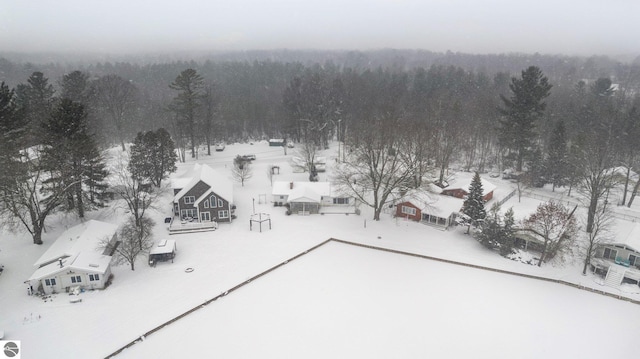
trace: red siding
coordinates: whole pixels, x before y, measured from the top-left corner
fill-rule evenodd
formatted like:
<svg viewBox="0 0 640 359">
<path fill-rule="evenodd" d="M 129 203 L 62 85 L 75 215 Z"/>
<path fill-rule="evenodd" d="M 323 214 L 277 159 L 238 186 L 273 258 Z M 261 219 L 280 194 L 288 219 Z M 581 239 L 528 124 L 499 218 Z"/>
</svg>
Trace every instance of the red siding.
<svg viewBox="0 0 640 359">
<path fill-rule="evenodd" d="M 399 203 L 396 207 L 396 216 L 399 217 L 410 219 L 416 221 L 420 221 L 421 219 L 421 210 L 410 202 L 401 202 L 403 203 Z M 402 208 L 403 206 L 413 208 L 416 210 L 416 214 L 414 215 L 407 214 L 402 212 Z"/>
<path fill-rule="evenodd" d="M 462 189 L 444 189 L 442 192 L 443 195 L 453 196 L 454 197 L 463 199 L 464 197 L 468 195 L 467 191 L 466 191 Z M 493 197 L 493 191 L 492 191 L 488 193 L 483 197 L 485 201 L 486 202 L 492 199 Z"/>
</svg>

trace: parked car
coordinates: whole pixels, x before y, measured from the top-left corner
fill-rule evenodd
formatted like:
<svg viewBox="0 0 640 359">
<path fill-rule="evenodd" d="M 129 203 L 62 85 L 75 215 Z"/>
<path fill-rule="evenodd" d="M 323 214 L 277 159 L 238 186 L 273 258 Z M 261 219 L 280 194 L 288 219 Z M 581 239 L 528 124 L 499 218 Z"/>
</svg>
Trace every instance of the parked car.
<svg viewBox="0 0 640 359">
<path fill-rule="evenodd" d="M 220 152 L 224 150 L 225 149 L 225 145 L 223 144 L 218 144 L 215 148 L 216 151 Z"/>
<path fill-rule="evenodd" d="M 256 156 L 253 154 L 247 154 L 249 155 L 244 155 L 243 154 L 242 159 L 248 161 L 252 161 L 256 159 Z"/>
</svg>

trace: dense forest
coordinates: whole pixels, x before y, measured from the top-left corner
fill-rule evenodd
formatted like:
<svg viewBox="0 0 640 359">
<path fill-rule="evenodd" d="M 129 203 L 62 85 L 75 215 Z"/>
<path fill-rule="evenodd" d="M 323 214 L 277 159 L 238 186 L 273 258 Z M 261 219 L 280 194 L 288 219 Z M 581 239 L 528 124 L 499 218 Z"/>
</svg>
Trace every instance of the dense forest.
<svg viewBox="0 0 640 359">
<path fill-rule="evenodd" d="M 529 185 L 586 186 L 591 196 L 590 213 L 595 213 L 604 191 L 612 186 L 609 176 L 602 176 L 609 167 L 626 168 L 626 186 L 633 186 L 631 170 L 640 164 L 640 60 L 625 64 L 603 56 L 586 58 L 532 54 L 476 55 L 422 51 L 385 50 L 368 52 L 344 51 L 284 51 L 202 54 L 189 61 L 149 57 L 116 61 L 27 62 L 14 55 L 0 59 L 4 109 L 2 133 L 6 147 L 12 144 L 12 126 L 29 132 L 17 146 L 47 145 L 50 159 L 63 162 L 51 139 L 65 140 L 63 129 L 56 128 L 56 118 L 80 122 L 79 131 L 101 148 L 117 145 L 123 148 L 141 132 L 166 128 L 178 147 L 181 159 L 211 150 L 212 143 L 246 141 L 277 137 L 304 144 L 307 154 L 337 138 L 353 158 L 351 172 L 344 172 L 343 182 L 348 185 L 358 170 L 374 174 L 377 168 L 387 172 L 372 175 L 369 191 L 358 196 L 364 201 L 374 192 L 373 208 L 380 209 L 393 189 L 404 186 L 420 187 L 423 176 L 429 174 L 436 184 L 444 185 L 450 166 L 467 171 L 501 171 L 508 168 L 525 174 Z M 97 153 L 83 159 L 90 168 Z M 364 190 L 361 181 L 351 192 Z M 378 188 L 388 189 L 378 198 Z M 93 142 L 86 145 L 95 153 Z M 70 195 L 69 207 L 75 207 Z M 631 197 L 639 190 L 636 184 Z"/>
</svg>

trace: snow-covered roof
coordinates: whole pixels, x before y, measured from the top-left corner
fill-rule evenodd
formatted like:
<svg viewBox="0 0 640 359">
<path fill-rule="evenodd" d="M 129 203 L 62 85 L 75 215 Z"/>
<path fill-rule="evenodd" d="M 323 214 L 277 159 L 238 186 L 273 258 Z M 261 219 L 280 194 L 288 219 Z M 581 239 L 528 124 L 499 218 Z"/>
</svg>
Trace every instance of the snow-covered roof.
<svg viewBox="0 0 640 359">
<path fill-rule="evenodd" d="M 463 199 L 437 194 L 427 192 L 423 190 L 412 190 L 402 197 L 401 201 L 409 202 L 418 207 L 424 212 L 433 215 L 444 218 L 448 217 L 452 212 L 459 212 L 463 205 Z"/>
<path fill-rule="evenodd" d="M 322 195 L 312 188 L 307 186 L 300 186 L 294 189 L 288 196 L 288 202 L 313 202 L 320 203 L 322 199 Z"/>
<path fill-rule="evenodd" d="M 176 247 L 176 241 L 172 239 L 162 239 L 151 249 L 149 254 L 159 254 L 170 253 L 174 251 Z"/>
<path fill-rule="evenodd" d="M 444 190 L 450 190 L 461 189 L 468 193 L 472 180 L 472 178 L 466 178 L 462 179 L 458 179 L 451 182 L 449 184 Z M 496 189 L 496 185 L 481 177 L 481 181 L 483 190 L 483 197 Z"/>
<path fill-rule="evenodd" d="M 176 202 L 182 197 L 194 186 L 201 181 L 205 183 L 211 187 L 211 190 L 232 204 L 233 200 L 233 185 L 230 180 L 219 172 L 204 164 L 194 164 L 193 171 L 189 172 L 192 175 L 189 177 L 185 177 L 189 180 L 181 183 L 185 183 L 183 187 L 173 187 L 182 189 L 174 196 L 174 202 Z M 199 199 L 203 198 L 201 195 Z"/>
<path fill-rule="evenodd" d="M 329 182 L 298 182 L 276 181 L 273 185 L 272 194 L 275 196 L 288 196 L 287 201 L 299 201 L 305 198 L 316 202 L 320 202 L 323 196 L 332 196 L 331 185 Z"/>
<path fill-rule="evenodd" d="M 617 235 L 613 243 L 624 245 L 631 248 L 635 251 L 640 252 L 640 223 L 633 223 L 631 226 L 631 222 L 623 221 L 617 221 L 616 225 L 616 229 Z"/>
<path fill-rule="evenodd" d="M 77 272 L 84 272 L 104 274 L 109 266 L 111 260 L 111 256 L 104 255 L 94 252 L 81 252 L 76 255 L 62 260 L 63 264 L 61 268 L 59 261 L 55 261 L 39 268 L 33 273 L 29 280 L 38 280 L 52 276 L 60 272 L 72 271 Z"/>
<path fill-rule="evenodd" d="M 118 226 L 114 224 L 94 220 L 90 220 L 70 228 L 63 232 L 53 244 L 49 248 L 33 265 L 38 267 L 52 261 L 56 261 L 60 258 L 71 257 L 75 257 L 82 252 L 93 253 L 97 253 L 101 241 L 106 239 L 110 240 L 116 233 Z"/>
</svg>

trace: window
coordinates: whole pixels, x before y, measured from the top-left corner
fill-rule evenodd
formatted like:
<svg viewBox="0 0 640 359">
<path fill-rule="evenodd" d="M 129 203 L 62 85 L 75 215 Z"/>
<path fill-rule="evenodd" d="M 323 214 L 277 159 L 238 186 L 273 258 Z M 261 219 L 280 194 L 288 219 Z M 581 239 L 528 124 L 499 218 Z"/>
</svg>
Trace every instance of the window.
<svg viewBox="0 0 640 359">
<path fill-rule="evenodd" d="M 608 248 L 605 248 L 603 256 L 604 258 L 615 259 L 617 255 L 617 250 L 612 249 Z"/>
<path fill-rule="evenodd" d="M 210 198 L 210 207 L 212 208 L 216 208 L 217 206 L 217 199 L 216 197 L 212 195 Z"/>
<path fill-rule="evenodd" d="M 71 282 L 74 283 L 80 283 L 81 281 L 81 277 L 79 276 L 72 276 L 71 278 Z"/>
<path fill-rule="evenodd" d="M 640 264 L 640 261 L 638 261 L 637 256 L 633 254 L 629 254 L 629 261 L 631 266 L 632 266 L 636 265 L 636 263 Z"/>
<path fill-rule="evenodd" d="M 416 214 L 416 209 L 411 207 L 406 206 L 402 206 L 401 211 L 404 214 L 411 215 L 415 216 Z"/>
<path fill-rule="evenodd" d="M 205 200 L 203 204 L 204 209 L 205 208 L 209 208 L 209 200 Z"/>
<path fill-rule="evenodd" d="M 200 213 L 201 217 L 201 221 L 209 221 L 211 220 L 210 216 L 210 212 L 206 211 L 208 212 L 202 212 Z"/>
<path fill-rule="evenodd" d="M 99 279 L 99 275 L 97 274 L 89 274 L 89 280 L 92 281 L 98 281 Z"/>
<path fill-rule="evenodd" d="M 185 196 L 184 199 L 184 203 L 187 204 L 193 204 L 195 201 L 195 196 Z"/>
<path fill-rule="evenodd" d="M 48 286 L 54 286 L 56 285 L 56 281 L 55 278 L 50 278 L 52 279 L 45 279 L 45 285 Z"/>
<path fill-rule="evenodd" d="M 186 210 L 182 210 L 182 217 L 183 219 L 188 218 L 197 218 L 197 210 L 195 209 L 184 209 Z"/>
<path fill-rule="evenodd" d="M 222 199 L 218 199 L 218 207 L 223 207 L 224 205 L 224 203 Z"/>
<path fill-rule="evenodd" d="M 333 198 L 333 204 L 349 204 L 349 198 Z"/>
<path fill-rule="evenodd" d="M 229 218 L 229 214 L 227 210 L 220 210 L 222 211 L 218 211 L 218 218 L 222 219 L 225 218 Z"/>
</svg>

